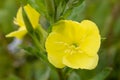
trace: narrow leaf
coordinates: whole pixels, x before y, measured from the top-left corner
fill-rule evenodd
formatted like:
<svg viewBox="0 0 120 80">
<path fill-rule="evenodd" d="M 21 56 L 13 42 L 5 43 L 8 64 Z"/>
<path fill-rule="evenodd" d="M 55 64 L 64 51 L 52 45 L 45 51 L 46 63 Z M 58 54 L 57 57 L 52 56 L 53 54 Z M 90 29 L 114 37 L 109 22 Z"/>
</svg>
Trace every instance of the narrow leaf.
<svg viewBox="0 0 120 80">
<path fill-rule="evenodd" d="M 81 17 L 80 14 L 85 11 L 86 5 L 85 0 L 83 3 L 78 6 L 73 8 L 71 12 L 71 15 L 66 18 L 70 19 L 78 21 Z"/>
<path fill-rule="evenodd" d="M 54 0 L 45 0 L 45 4 L 47 9 L 48 16 L 47 16 L 50 21 L 51 24 L 54 23 L 55 19 L 55 7 Z"/>
<path fill-rule="evenodd" d="M 104 70 L 91 79 L 89 80 L 105 80 L 105 79 L 110 73 L 112 69 L 110 68 L 105 68 Z"/>
<path fill-rule="evenodd" d="M 66 20 L 66 18 L 72 19 L 73 19 L 73 17 L 78 15 L 82 10 L 81 5 L 82 7 L 84 2 L 83 1 L 85 0 L 69 0 L 67 4 L 66 3 L 66 7 L 64 11 L 63 16 Z M 71 18 L 69 18 L 69 17 L 70 17 Z"/>
<path fill-rule="evenodd" d="M 24 22 L 26 26 L 28 33 L 30 34 L 34 33 L 34 30 L 30 21 L 28 18 L 28 17 L 23 7 L 22 9 L 22 13 Z"/>
</svg>

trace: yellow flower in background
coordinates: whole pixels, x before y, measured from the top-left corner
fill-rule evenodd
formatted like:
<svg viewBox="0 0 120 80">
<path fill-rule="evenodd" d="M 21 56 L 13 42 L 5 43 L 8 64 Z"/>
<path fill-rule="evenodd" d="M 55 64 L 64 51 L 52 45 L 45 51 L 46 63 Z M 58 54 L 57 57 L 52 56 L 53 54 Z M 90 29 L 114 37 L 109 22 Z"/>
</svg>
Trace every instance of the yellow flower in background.
<svg viewBox="0 0 120 80">
<path fill-rule="evenodd" d="M 97 66 L 99 57 L 97 53 L 99 49 L 101 41 L 101 37 L 100 36 L 99 31 L 95 23 L 91 21 L 87 20 L 85 20 L 80 23 L 74 21 L 68 20 L 62 20 L 60 21 L 54 25 L 52 31 L 49 35 L 47 39 L 45 44 L 46 48 L 46 50 L 48 53 L 48 59 L 52 65 L 53 63 L 53 65 L 58 68 L 62 68 L 66 66 L 71 67 L 69 68 L 80 69 L 78 68 L 85 69 L 93 69 Z"/>
<path fill-rule="evenodd" d="M 26 30 L 25 24 L 23 20 L 22 11 L 22 7 L 20 7 L 17 13 L 17 15 L 14 21 L 15 25 L 16 23 L 20 28 L 16 31 L 9 33 L 11 34 L 6 35 L 6 37 L 15 37 L 19 39 L 23 38 L 26 33 L 27 33 L 27 28 Z M 39 22 L 39 20 L 40 14 L 28 4 L 25 6 L 24 7 L 25 11 L 34 29 L 38 26 Z"/>
</svg>

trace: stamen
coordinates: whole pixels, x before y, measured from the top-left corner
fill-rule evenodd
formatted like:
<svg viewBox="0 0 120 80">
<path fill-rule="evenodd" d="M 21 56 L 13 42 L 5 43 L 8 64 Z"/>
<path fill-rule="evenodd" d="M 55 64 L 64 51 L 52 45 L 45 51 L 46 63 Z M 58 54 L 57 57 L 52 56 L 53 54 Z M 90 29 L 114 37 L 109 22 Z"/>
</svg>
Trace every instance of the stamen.
<svg viewBox="0 0 120 80">
<path fill-rule="evenodd" d="M 76 43 L 72 43 L 74 44 L 70 44 L 76 47 L 78 47 L 78 44 Z"/>
<path fill-rule="evenodd" d="M 55 43 L 66 46 L 67 50 L 66 48 L 65 53 L 68 53 L 72 55 L 72 54 L 77 53 L 84 53 L 82 52 L 84 51 L 80 50 L 80 46 L 78 44 L 74 43 L 73 43 L 69 45 L 68 43 L 62 42 L 55 42 Z"/>
</svg>

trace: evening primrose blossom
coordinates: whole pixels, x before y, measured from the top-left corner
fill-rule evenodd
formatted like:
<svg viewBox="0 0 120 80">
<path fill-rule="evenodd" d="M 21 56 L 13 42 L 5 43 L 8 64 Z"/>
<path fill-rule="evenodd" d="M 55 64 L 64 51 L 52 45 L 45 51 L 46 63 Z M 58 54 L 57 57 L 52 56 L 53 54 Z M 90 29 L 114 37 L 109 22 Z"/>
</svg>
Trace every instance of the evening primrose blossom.
<svg viewBox="0 0 120 80">
<path fill-rule="evenodd" d="M 14 19 L 14 23 L 20 27 L 17 31 L 12 32 L 9 34 L 5 36 L 7 37 L 15 37 L 19 39 L 22 39 L 27 32 L 27 30 L 23 19 L 22 12 L 22 8 L 21 6 L 18 10 L 16 18 Z M 34 29 L 35 29 L 38 25 L 40 14 L 28 4 L 25 6 L 24 7 L 25 11 Z"/>
<path fill-rule="evenodd" d="M 99 57 L 97 53 L 99 49 L 101 41 L 101 37 L 100 36 L 99 31 L 96 24 L 93 22 L 89 20 L 84 20 L 80 23 L 70 20 L 62 20 L 58 22 L 53 26 L 52 32 L 49 35 L 47 39 L 45 44 L 47 53 L 48 53 L 48 59 L 52 65 L 53 63 L 53 65 L 58 68 L 62 68 L 66 66 L 71 67 L 69 68 L 80 69 L 89 69 L 89 70 L 93 69 L 97 66 Z"/>
</svg>

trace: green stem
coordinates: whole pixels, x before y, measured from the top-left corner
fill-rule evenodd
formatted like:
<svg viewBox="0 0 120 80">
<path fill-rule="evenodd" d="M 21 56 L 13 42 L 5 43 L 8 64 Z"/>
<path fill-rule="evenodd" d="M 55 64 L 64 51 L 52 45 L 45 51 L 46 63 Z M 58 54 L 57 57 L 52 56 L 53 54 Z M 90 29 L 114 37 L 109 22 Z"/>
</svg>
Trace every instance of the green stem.
<svg viewBox="0 0 120 80">
<path fill-rule="evenodd" d="M 41 46 L 40 45 L 39 39 L 38 41 L 35 35 L 30 36 L 32 37 L 36 47 L 38 51 L 37 55 L 41 57 L 39 58 L 52 69 L 50 70 L 56 70 L 57 71 L 55 67 L 49 63 L 48 58 L 47 60 L 47 55 L 44 53 L 46 53 L 45 49 L 41 48 L 43 47 Z M 40 50 L 41 50 L 41 51 L 40 52 Z"/>
<path fill-rule="evenodd" d="M 46 8 L 47 8 L 48 16 L 50 23 L 53 24 L 55 20 L 55 5 L 54 0 L 45 0 Z"/>
<path fill-rule="evenodd" d="M 38 41 L 35 34 L 34 34 L 32 35 L 31 36 L 38 50 L 41 50 L 41 52 L 45 52 L 45 50 L 40 44 L 39 39 Z"/>
<path fill-rule="evenodd" d="M 66 80 L 64 77 L 64 75 L 61 69 L 57 69 L 57 71 L 59 75 L 59 79 L 62 80 Z"/>
</svg>

